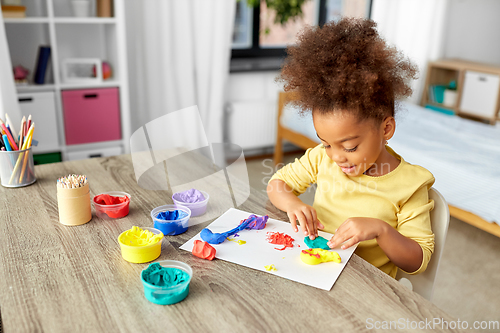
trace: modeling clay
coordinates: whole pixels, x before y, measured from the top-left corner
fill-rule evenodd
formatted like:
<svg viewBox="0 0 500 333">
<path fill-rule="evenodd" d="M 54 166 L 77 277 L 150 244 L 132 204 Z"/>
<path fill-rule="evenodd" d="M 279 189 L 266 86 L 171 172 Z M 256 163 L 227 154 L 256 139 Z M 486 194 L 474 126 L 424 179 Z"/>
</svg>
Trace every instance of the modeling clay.
<svg viewBox="0 0 500 333">
<path fill-rule="evenodd" d="M 310 248 L 320 248 L 325 250 L 329 250 L 330 248 L 327 244 L 328 240 L 321 236 L 316 237 L 314 240 L 311 240 L 307 235 L 304 239 L 305 244 Z"/>
<path fill-rule="evenodd" d="M 337 252 L 329 251 L 323 249 L 317 248 L 305 250 L 301 251 L 300 257 L 303 262 L 310 265 L 316 265 L 325 262 L 333 261 L 337 263 L 341 263 L 341 258 Z"/>
<path fill-rule="evenodd" d="M 138 227 L 134 226 L 129 230 L 128 230 L 122 235 L 120 239 L 123 244 L 131 246 L 146 246 L 154 244 L 161 240 L 163 237 L 162 233 L 158 234 L 154 234 L 154 233 L 148 230 L 144 230 Z"/>
<path fill-rule="evenodd" d="M 198 190 L 193 188 L 191 189 L 183 192 L 179 192 L 174 194 L 174 199 L 185 203 L 190 203 L 201 202 L 205 200 L 205 199 L 204 195 Z"/>
<path fill-rule="evenodd" d="M 274 244 L 280 245 L 284 245 L 284 247 L 280 249 L 281 248 L 276 248 L 274 249 L 282 251 L 284 250 L 288 247 L 292 248 L 293 246 L 294 239 L 288 235 L 283 233 L 277 232 L 267 232 L 267 239 L 269 243 Z"/>
<path fill-rule="evenodd" d="M 237 240 L 233 238 L 234 239 L 228 238 L 226 238 L 227 240 L 235 242 L 239 245 L 247 244 L 246 243 L 246 241 L 241 240 Z"/>
<path fill-rule="evenodd" d="M 226 238 L 246 228 L 251 221 L 245 221 L 237 227 L 231 230 L 224 233 L 213 233 L 207 228 L 203 229 L 200 234 L 201 238 L 205 241 L 211 244 L 219 244 L 223 242 Z"/>
<path fill-rule="evenodd" d="M 107 194 L 101 194 L 94 197 L 94 202 L 99 205 L 109 206 L 112 205 L 124 205 L 119 207 L 112 206 L 108 208 L 104 207 L 99 207 L 103 213 L 107 215 L 112 218 L 120 218 L 128 215 L 129 211 L 129 205 L 130 199 L 126 196 L 120 197 L 122 196 L 111 196 Z"/>
<path fill-rule="evenodd" d="M 153 263 L 148 266 L 148 268 L 142 272 L 142 277 L 146 282 L 155 286 L 159 286 L 172 287 L 180 284 L 189 280 L 189 275 L 181 269 L 169 267 L 164 267 L 157 263 Z"/>
<path fill-rule="evenodd" d="M 114 205 L 124 203 L 130 200 L 127 196 L 122 196 L 124 197 L 118 196 L 111 196 L 107 194 L 101 194 L 94 197 L 94 202 L 101 205 Z"/>
<path fill-rule="evenodd" d="M 267 272 L 268 271 L 277 271 L 277 270 L 274 264 L 272 264 L 270 265 L 264 266 Z"/>
<path fill-rule="evenodd" d="M 214 259 L 216 253 L 216 249 L 206 242 L 200 241 L 201 240 L 196 240 L 195 239 L 193 248 L 192 253 L 196 256 L 203 259 L 212 260 Z"/>
<path fill-rule="evenodd" d="M 160 212 L 156 217 L 157 219 L 162 220 L 170 221 L 175 220 L 180 220 L 184 218 L 188 215 L 187 213 L 181 210 L 172 210 L 174 211 L 170 211 Z"/>
<path fill-rule="evenodd" d="M 241 221 L 240 224 L 246 221 L 250 221 L 250 222 L 246 228 L 247 229 L 253 229 L 260 230 L 264 228 L 265 228 L 269 216 L 267 215 L 260 217 L 257 216 L 253 214 L 246 219 Z"/>
</svg>

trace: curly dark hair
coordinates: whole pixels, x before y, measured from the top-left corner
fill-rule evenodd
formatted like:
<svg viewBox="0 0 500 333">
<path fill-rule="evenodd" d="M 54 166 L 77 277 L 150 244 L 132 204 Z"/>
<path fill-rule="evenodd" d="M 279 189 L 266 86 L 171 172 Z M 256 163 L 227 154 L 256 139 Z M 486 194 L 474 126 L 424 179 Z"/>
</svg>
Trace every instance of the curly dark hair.
<svg viewBox="0 0 500 333">
<path fill-rule="evenodd" d="M 321 27 L 308 27 L 299 34 L 297 44 L 287 48 L 287 58 L 276 81 L 285 83 L 284 90 L 299 93 L 297 103 L 303 110 L 311 109 L 315 112 L 327 113 L 341 110 L 356 114 L 359 119 L 371 118 L 381 120 L 388 116 L 394 116 L 395 100 L 410 96 L 412 92 L 410 85 L 411 79 L 417 79 L 419 68 L 395 48 L 387 45 L 377 32 L 375 22 L 367 19 L 343 18 L 336 22 L 330 22 Z"/>
</svg>

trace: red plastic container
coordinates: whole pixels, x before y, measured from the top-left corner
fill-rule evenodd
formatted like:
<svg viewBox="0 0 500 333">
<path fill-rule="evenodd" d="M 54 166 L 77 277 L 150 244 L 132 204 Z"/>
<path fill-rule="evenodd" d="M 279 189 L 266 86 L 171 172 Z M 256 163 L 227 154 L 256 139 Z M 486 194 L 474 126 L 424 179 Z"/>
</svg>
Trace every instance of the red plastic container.
<svg viewBox="0 0 500 333">
<path fill-rule="evenodd" d="M 94 89 L 68 90 L 62 91 L 62 100 L 64 117 L 66 144 L 70 145 L 106 141 L 121 140 L 120 110 L 119 101 L 119 92 L 118 88 L 104 88 L 102 89 Z"/>
<path fill-rule="evenodd" d="M 102 193 L 94 197 L 92 201 L 93 201 L 97 217 L 104 219 L 116 219 L 124 217 L 128 215 L 129 211 L 129 206 L 131 197 L 128 193 L 116 191 Z M 97 200 L 101 195 L 109 195 L 109 196 L 122 198 L 122 202 L 115 204 L 105 204 L 102 202 L 98 202 Z"/>
</svg>

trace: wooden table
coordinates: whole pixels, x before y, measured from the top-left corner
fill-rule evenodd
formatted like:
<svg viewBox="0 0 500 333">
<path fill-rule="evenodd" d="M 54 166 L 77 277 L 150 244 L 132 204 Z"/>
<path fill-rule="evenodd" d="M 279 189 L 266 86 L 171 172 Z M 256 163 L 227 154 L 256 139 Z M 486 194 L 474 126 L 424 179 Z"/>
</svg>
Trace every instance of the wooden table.
<svg viewBox="0 0 500 333">
<path fill-rule="evenodd" d="M 450 321 L 457 320 L 406 288 L 354 254 L 330 292 L 325 291 L 221 260 L 206 261 L 178 248 L 213 220 L 191 227 L 185 234 L 166 237 L 159 260 L 174 259 L 189 263 L 194 272 L 188 297 L 178 304 L 166 306 L 156 305 L 145 299 L 139 273 L 149 264 L 131 264 L 122 259 L 117 239 L 119 234 L 135 225 L 152 227 L 150 212 L 154 207 L 171 202 L 171 191 L 151 191 L 139 187 L 136 182 L 130 155 L 35 166 L 37 182 L 31 186 L 15 189 L 0 187 L 0 314 L 4 332 L 204 332 L 246 331 L 257 332 L 282 331 L 339 331 L 343 332 L 368 331 L 367 325 L 382 325 L 391 321 L 410 322 L 432 321 L 435 317 Z M 90 181 L 91 197 L 105 191 L 120 190 L 131 194 L 130 214 L 125 218 L 109 221 L 97 219 L 93 210 L 93 219 L 89 223 L 70 228 L 59 223 L 56 194 L 56 179 L 69 173 L 86 174 Z M 272 206 L 263 193 L 252 190 L 250 198 L 237 208 L 259 214 L 269 214 L 271 218 L 286 220 L 286 215 Z M 218 205 L 219 188 L 214 187 L 207 191 L 211 195 L 209 210 L 219 215 L 228 208 Z M 192 172 L 198 164 L 194 163 L 174 171 L 177 175 Z"/>
</svg>

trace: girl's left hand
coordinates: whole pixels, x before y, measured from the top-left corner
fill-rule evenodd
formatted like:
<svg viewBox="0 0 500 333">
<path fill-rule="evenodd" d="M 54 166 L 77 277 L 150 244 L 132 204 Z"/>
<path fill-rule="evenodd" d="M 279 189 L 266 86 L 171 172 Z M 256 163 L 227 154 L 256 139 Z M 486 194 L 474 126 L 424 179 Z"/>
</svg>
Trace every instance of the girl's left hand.
<svg viewBox="0 0 500 333">
<path fill-rule="evenodd" d="M 376 238 L 380 235 L 388 224 L 380 219 L 360 217 L 353 217 L 348 219 L 336 230 L 334 235 L 327 244 L 331 249 L 340 244 L 344 244 L 341 247 L 342 250 L 349 248 L 359 242 Z"/>
</svg>

